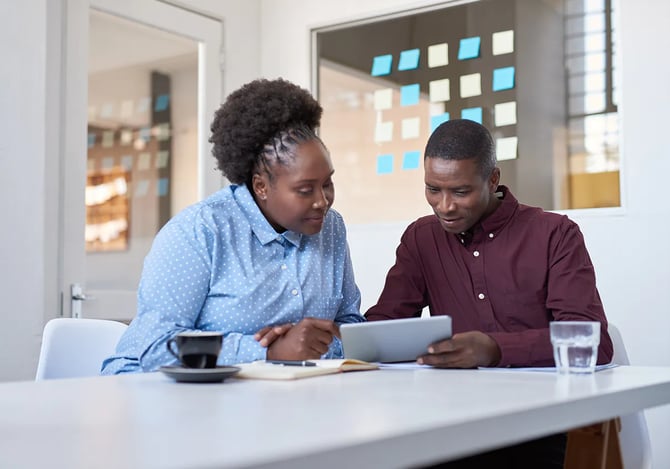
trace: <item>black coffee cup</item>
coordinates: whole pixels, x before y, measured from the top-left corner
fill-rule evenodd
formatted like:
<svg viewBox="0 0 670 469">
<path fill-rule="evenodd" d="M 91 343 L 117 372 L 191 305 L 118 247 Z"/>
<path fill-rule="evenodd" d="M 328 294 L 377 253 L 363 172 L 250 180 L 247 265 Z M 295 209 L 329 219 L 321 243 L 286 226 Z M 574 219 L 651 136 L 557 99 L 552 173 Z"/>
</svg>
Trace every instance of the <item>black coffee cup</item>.
<svg viewBox="0 0 670 469">
<path fill-rule="evenodd" d="M 222 346 L 223 336 L 222 332 L 206 331 L 194 331 L 180 333 L 167 341 L 167 348 L 169 352 L 179 360 L 184 367 L 201 369 L 206 368 L 215 368 L 220 351 Z"/>
</svg>

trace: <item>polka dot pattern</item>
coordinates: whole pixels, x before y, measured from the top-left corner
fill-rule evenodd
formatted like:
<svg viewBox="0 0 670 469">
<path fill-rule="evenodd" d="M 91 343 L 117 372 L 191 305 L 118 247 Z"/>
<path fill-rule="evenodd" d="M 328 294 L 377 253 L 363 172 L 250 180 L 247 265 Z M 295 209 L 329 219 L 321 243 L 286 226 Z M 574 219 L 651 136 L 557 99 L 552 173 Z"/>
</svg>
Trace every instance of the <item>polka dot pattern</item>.
<svg viewBox="0 0 670 469">
<path fill-rule="evenodd" d="M 326 318 L 340 323 L 364 321 L 360 311 L 360 292 L 356 286 L 342 217 L 332 209 L 327 213 L 321 233 L 309 236 L 288 231 L 278 235 L 263 216 L 246 187 L 232 185 L 181 212 L 166 224 L 157 235 L 146 259 L 138 291 L 138 313 L 121 339 L 115 354 L 103 363 L 103 374 L 156 370 L 159 366 L 174 363 L 175 359 L 166 349 L 167 340 L 180 332 L 192 330 L 221 331 L 225 333 L 219 364 L 234 364 L 266 358 L 266 351 L 252 336 L 264 326 L 298 321 L 305 317 Z M 342 357 L 341 342 L 335 338 L 324 358 Z"/>
</svg>

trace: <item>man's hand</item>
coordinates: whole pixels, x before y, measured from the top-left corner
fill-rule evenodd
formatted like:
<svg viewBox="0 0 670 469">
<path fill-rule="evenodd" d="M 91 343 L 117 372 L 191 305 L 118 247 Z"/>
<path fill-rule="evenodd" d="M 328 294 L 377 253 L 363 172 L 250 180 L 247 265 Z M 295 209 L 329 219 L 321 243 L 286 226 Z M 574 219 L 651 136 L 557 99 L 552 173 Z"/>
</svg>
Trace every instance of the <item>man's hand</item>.
<svg viewBox="0 0 670 469">
<path fill-rule="evenodd" d="M 267 347 L 267 360 L 296 360 L 317 359 L 327 352 L 330 344 L 334 336 L 340 337 L 339 327 L 333 321 L 315 318 L 305 318 L 288 329 L 285 334 L 279 336 Z"/>
<path fill-rule="evenodd" d="M 266 347 L 270 345 L 278 338 L 282 336 L 288 332 L 293 326 L 290 322 L 285 324 L 272 326 L 267 326 L 258 331 L 253 337 L 259 342 L 261 346 Z"/>
<path fill-rule="evenodd" d="M 475 368 L 481 366 L 494 366 L 500 361 L 501 353 L 497 343 L 489 336 L 483 332 L 475 331 L 471 331 L 463 333 L 455 334 L 452 338 L 431 344 L 428 349 L 428 354 L 420 356 L 416 362 L 423 364 L 430 365 L 441 368 Z"/>
</svg>

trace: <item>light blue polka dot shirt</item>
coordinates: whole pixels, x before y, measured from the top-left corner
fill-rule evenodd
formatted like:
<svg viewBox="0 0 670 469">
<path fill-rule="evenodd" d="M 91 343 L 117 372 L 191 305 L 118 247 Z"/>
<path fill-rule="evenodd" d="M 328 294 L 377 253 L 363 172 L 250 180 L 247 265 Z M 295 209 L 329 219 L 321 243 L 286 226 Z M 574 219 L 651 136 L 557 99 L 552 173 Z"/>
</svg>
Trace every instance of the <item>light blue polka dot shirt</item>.
<svg viewBox="0 0 670 469">
<path fill-rule="evenodd" d="M 327 212 L 321 232 L 308 236 L 289 231 L 278 234 L 262 214 L 245 185 L 231 185 L 176 215 L 159 232 L 145 261 L 138 292 L 138 313 L 121 339 L 114 355 L 103 362 L 102 374 L 156 370 L 161 365 L 175 364 L 176 360 L 166 349 L 166 341 L 180 332 L 192 330 L 224 331 L 224 340 L 218 363 L 222 365 L 247 362 L 266 358 L 266 351 L 252 335 L 264 326 L 299 321 L 306 317 L 331 319 L 339 324 L 365 321 L 360 312 L 360 293 L 355 283 L 342 215 L 331 209 Z M 323 358 L 337 358 L 342 356 L 341 342 L 335 338 Z"/>
</svg>

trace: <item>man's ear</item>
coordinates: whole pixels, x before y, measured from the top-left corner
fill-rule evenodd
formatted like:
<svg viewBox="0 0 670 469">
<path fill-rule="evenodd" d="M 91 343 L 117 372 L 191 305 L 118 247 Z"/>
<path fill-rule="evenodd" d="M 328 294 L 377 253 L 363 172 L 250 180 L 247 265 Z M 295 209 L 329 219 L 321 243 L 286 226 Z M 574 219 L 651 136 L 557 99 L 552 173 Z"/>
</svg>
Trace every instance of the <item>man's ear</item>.
<svg viewBox="0 0 670 469">
<path fill-rule="evenodd" d="M 258 173 L 254 173 L 252 177 L 252 188 L 254 193 L 258 199 L 263 200 L 267 200 L 267 193 L 268 183 L 267 176 Z"/>
<path fill-rule="evenodd" d="M 500 169 L 496 166 L 493 170 L 489 179 L 489 192 L 493 194 L 493 193 L 497 192 L 499 183 L 500 181 Z"/>
</svg>

